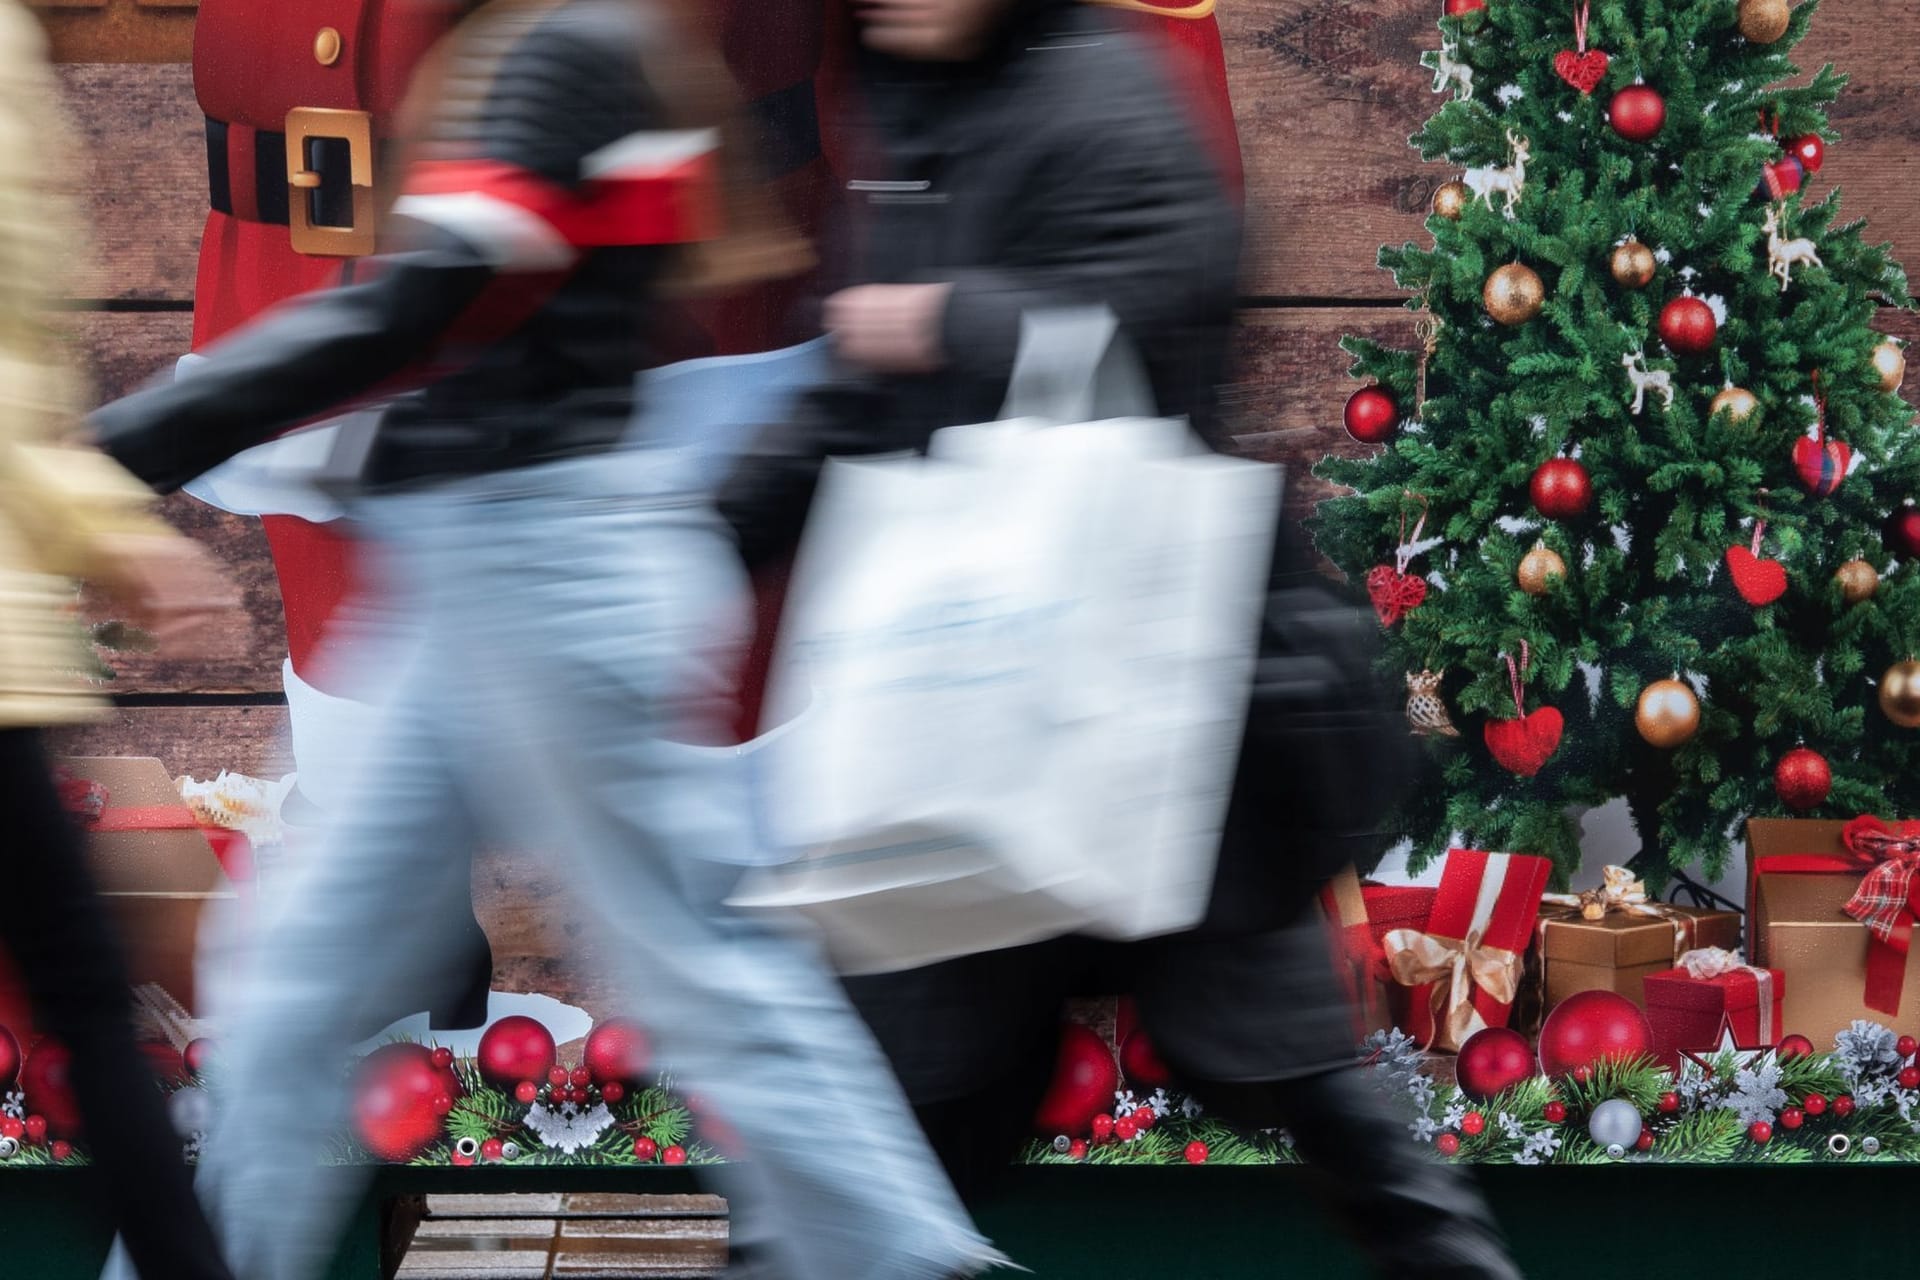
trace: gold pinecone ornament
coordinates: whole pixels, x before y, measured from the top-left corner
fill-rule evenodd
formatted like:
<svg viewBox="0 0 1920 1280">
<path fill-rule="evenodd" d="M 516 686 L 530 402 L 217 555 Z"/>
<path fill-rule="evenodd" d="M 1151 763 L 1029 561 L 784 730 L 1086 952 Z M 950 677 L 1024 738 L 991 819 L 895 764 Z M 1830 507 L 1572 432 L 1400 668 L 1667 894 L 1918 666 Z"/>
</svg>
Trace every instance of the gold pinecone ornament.
<svg viewBox="0 0 1920 1280">
<path fill-rule="evenodd" d="M 1408 693 L 1406 716 L 1413 732 L 1421 736 L 1458 737 L 1459 731 L 1451 721 L 1449 712 L 1440 694 L 1440 688 L 1445 672 L 1423 671 L 1406 675 Z"/>
</svg>

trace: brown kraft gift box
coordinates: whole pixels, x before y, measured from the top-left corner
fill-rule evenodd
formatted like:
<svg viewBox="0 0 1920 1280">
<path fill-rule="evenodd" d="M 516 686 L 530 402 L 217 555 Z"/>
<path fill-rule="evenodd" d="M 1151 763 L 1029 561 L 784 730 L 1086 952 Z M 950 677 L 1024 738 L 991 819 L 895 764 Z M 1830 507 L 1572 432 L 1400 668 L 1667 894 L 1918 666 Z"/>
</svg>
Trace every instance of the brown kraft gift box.
<svg viewBox="0 0 1920 1280">
<path fill-rule="evenodd" d="M 1582 919 L 1577 909 L 1545 907 L 1540 924 L 1540 961 L 1544 970 L 1544 1012 L 1570 996 L 1586 990 L 1612 990 L 1645 1009 L 1643 982 L 1648 975 L 1671 970 L 1683 952 L 1703 947 L 1738 948 L 1741 921 L 1738 913 L 1662 905 L 1665 916 L 1612 911 L 1598 920 Z"/>
<path fill-rule="evenodd" d="M 67 773 L 105 788 L 104 808 L 99 821 L 84 825 L 89 870 L 124 943 L 132 985 L 157 984 L 189 1011 L 198 1012 L 195 987 L 196 944 L 203 910 L 212 902 L 234 897 L 233 889 L 200 828 L 160 761 L 149 758 L 70 758 L 57 762 Z"/>
<path fill-rule="evenodd" d="M 1866 867 L 1844 865 L 1849 855 L 1841 835 L 1847 823 L 1827 820 L 1753 819 L 1748 824 L 1749 892 L 1752 962 L 1784 973 L 1788 979 L 1782 1005 L 1782 1033 L 1805 1035 L 1823 1050 L 1856 1019 L 1907 1030 L 1920 1020 L 1920 946 L 1907 955 L 1897 1014 L 1871 1008 L 1864 1001 L 1871 934 L 1865 925 L 1846 915 L 1843 909 L 1860 884 Z"/>
</svg>

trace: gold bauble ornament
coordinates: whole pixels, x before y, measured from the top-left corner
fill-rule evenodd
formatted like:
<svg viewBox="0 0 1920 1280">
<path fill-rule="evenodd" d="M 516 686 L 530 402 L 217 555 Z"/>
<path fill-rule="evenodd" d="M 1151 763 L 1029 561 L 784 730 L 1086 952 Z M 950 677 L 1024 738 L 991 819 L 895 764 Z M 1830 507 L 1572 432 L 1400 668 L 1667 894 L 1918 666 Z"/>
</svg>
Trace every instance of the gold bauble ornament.
<svg viewBox="0 0 1920 1280">
<path fill-rule="evenodd" d="M 1639 241 L 1631 239 L 1615 247 L 1610 260 L 1611 273 L 1616 282 L 1625 288 L 1637 290 L 1646 286 L 1653 280 L 1658 265 L 1651 249 Z"/>
<path fill-rule="evenodd" d="M 1920 663 L 1910 658 L 1888 668 L 1881 678 L 1878 691 L 1879 703 L 1882 711 L 1890 721 L 1903 728 L 1920 728 Z"/>
<path fill-rule="evenodd" d="M 1759 400 L 1749 390 L 1735 386 L 1728 386 L 1714 396 L 1710 406 L 1710 416 L 1725 410 L 1735 424 L 1744 422 L 1759 409 Z"/>
<path fill-rule="evenodd" d="M 1864 560 L 1854 559 L 1843 564 L 1835 571 L 1834 580 L 1839 583 L 1843 599 L 1850 605 L 1860 603 L 1870 598 L 1876 593 L 1879 582 L 1879 574 L 1872 564 Z"/>
<path fill-rule="evenodd" d="M 1527 594 L 1542 595 L 1549 589 L 1549 580 L 1554 577 L 1565 578 L 1566 566 L 1563 558 L 1542 543 L 1536 543 L 1519 564 L 1516 576 L 1518 584 Z"/>
<path fill-rule="evenodd" d="M 1687 741 L 1697 732 L 1700 722 L 1700 705 L 1692 689 L 1677 677 L 1651 683 L 1642 690 L 1636 707 L 1635 725 L 1642 738 L 1657 749 L 1671 749 Z"/>
<path fill-rule="evenodd" d="M 1499 268 L 1488 277 L 1483 290 L 1483 299 L 1488 313 L 1499 323 L 1510 327 L 1526 323 L 1539 314 L 1544 300 L 1544 285 L 1539 275 L 1524 264 L 1510 263 Z"/>
<path fill-rule="evenodd" d="M 1764 45 L 1774 43 L 1786 33 L 1791 19 L 1791 11 L 1787 0 L 1739 0 L 1737 20 L 1740 32 L 1751 42 Z"/>
<path fill-rule="evenodd" d="M 1458 221 L 1471 198 L 1470 190 L 1462 181 L 1454 180 L 1442 184 L 1435 192 L 1432 204 L 1433 212 L 1440 217 Z"/>
<path fill-rule="evenodd" d="M 1896 393 L 1900 388 L 1904 379 L 1905 363 L 1904 352 L 1899 343 L 1887 339 L 1875 347 L 1872 356 L 1872 364 L 1880 379 L 1880 388 L 1886 393 Z"/>
</svg>

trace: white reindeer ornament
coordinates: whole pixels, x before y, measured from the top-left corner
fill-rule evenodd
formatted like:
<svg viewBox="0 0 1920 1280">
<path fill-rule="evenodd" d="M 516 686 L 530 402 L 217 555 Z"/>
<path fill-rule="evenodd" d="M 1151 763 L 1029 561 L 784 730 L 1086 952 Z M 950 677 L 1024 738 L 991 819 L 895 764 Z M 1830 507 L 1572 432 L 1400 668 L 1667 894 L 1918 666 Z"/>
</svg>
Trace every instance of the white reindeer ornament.
<svg viewBox="0 0 1920 1280">
<path fill-rule="evenodd" d="M 1473 72 L 1469 65 L 1454 58 L 1455 48 L 1444 43 L 1437 54 L 1434 66 L 1435 74 L 1432 92 L 1443 93 L 1451 83 L 1459 86 L 1462 100 L 1470 100 L 1474 97 Z"/>
<path fill-rule="evenodd" d="M 1781 281 L 1781 292 L 1786 292 L 1791 281 L 1791 270 L 1794 265 L 1825 266 L 1818 255 L 1814 241 L 1808 238 L 1784 239 L 1781 234 L 1781 206 L 1775 205 L 1769 207 L 1763 224 L 1768 236 L 1769 273 Z"/>
<path fill-rule="evenodd" d="M 1645 351 L 1623 353 L 1622 363 L 1634 388 L 1634 398 L 1629 412 L 1637 416 L 1643 411 L 1646 395 L 1650 391 L 1662 396 L 1663 409 L 1671 409 L 1674 397 L 1671 372 L 1664 370 L 1649 370 L 1646 365 Z"/>
<path fill-rule="evenodd" d="M 1510 129 L 1505 132 L 1512 151 L 1512 162 L 1504 167 L 1490 167 L 1468 170 L 1463 179 L 1477 199 L 1491 209 L 1493 205 L 1492 196 L 1496 191 L 1504 195 L 1503 213 L 1509 218 L 1514 216 L 1514 208 L 1521 198 L 1524 190 L 1527 163 L 1530 158 L 1530 142 L 1516 131 Z"/>
</svg>

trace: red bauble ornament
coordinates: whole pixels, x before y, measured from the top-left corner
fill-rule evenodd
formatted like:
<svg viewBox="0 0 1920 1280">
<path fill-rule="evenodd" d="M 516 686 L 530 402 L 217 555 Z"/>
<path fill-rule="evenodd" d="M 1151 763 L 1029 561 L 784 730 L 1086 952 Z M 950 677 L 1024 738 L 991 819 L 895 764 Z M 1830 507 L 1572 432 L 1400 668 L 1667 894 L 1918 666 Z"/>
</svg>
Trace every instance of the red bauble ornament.
<svg viewBox="0 0 1920 1280">
<path fill-rule="evenodd" d="M 628 1087 L 641 1087 L 646 1083 L 650 1062 L 650 1044 L 645 1031 L 636 1021 L 615 1018 L 601 1023 L 590 1032 L 583 1054 L 583 1064 L 593 1080 L 601 1082 L 617 1081 Z"/>
<path fill-rule="evenodd" d="M 1793 140 L 1788 147 L 1789 154 L 1802 166 L 1807 173 L 1819 173 L 1824 161 L 1824 143 L 1820 136 L 1815 134 L 1808 134 Z"/>
<path fill-rule="evenodd" d="M 1819 753 L 1800 746 L 1782 756 L 1776 767 L 1774 780 L 1777 793 L 1785 805 L 1796 811 L 1805 811 L 1816 807 L 1825 801 L 1831 789 L 1832 776 L 1829 764 Z"/>
<path fill-rule="evenodd" d="M 1144 1030 L 1137 1029 L 1123 1041 L 1120 1051 L 1120 1065 L 1126 1081 L 1130 1084 L 1148 1089 L 1166 1087 L 1172 1083 L 1172 1072 L 1160 1057 Z"/>
<path fill-rule="evenodd" d="M 556 1045 L 550 1032 L 535 1019 L 521 1015 L 513 1015 L 499 1020 L 487 1029 L 480 1041 L 475 1061 L 481 1076 L 496 1087 L 505 1089 L 525 1080 L 537 1080 L 548 1076 L 556 1058 Z"/>
<path fill-rule="evenodd" d="M 570 1081 L 570 1074 L 567 1068 L 557 1064 L 548 1068 L 546 1075 L 548 1085 L 556 1089 L 563 1089 L 567 1087 Z"/>
<path fill-rule="evenodd" d="M 1838 489 L 1846 477 L 1851 463 L 1851 449 L 1846 443 L 1831 438 L 1819 439 L 1803 436 L 1794 443 L 1792 455 L 1796 476 L 1803 488 L 1816 497 L 1829 496 Z"/>
<path fill-rule="evenodd" d="M 1532 475 L 1529 486 L 1530 497 L 1536 509 L 1549 519 L 1566 520 L 1575 518 L 1586 512 L 1592 500 L 1592 483 L 1586 468 L 1577 460 L 1569 458 L 1554 458 L 1540 465 Z"/>
<path fill-rule="evenodd" d="M 1850 1117 L 1855 1109 L 1855 1100 L 1849 1095 L 1842 1094 L 1832 1099 L 1831 1108 L 1833 1113 L 1837 1118 L 1844 1119 Z"/>
<path fill-rule="evenodd" d="M 22 1063 L 23 1056 L 17 1039 L 9 1029 L 0 1025 L 0 1093 L 10 1087 L 18 1076 Z"/>
<path fill-rule="evenodd" d="M 1355 392 L 1347 402 L 1344 413 L 1345 428 L 1353 438 L 1361 442 L 1372 444 L 1384 443 L 1393 437 L 1399 420 L 1399 411 L 1393 399 L 1379 388 L 1370 386 Z"/>
<path fill-rule="evenodd" d="M 1458 1136 L 1450 1133 L 1442 1133 L 1435 1140 L 1436 1150 L 1443 1156 L 1452 1157 L 1458 1154 L 1461 1145 Z"/>
<path fill-rule="evenodd" d="M 1676 354 L 1697 355 L 1712 349 L 1717 336 L 1717 320 L 1711 307 L 1700 299 L 1687 294 L 1672 299 L 1664 306 L 1658 320 L 1658 331 L 1663 342 Z"/>
<path fill-rule="evenodd" d="M 1805 1122 L 1806 1114 L 1803 1109 L 1795 1107 L 1787 1107 L 1780 1113 L 1779 1122 L 1781 1127 L 1790 1131 L 1800 1129 Z"/>
<path fill-rule="evenodd" d="M 1679 1108 L 1679 1098 L 1676 1092 L 1668 1091 L 1661 1095 L 1658 1105 L 1660 1112 L 1670 1114 L 1677 1112 Z"/>
<path fill-rule="evenodd" d="M 1559 1124 L 1565 1121 L 1567 1114 L 1567 1109 L 1564 1103 L 1558 1100 L 1551 1100 L 1543 1106 L 1542 1116 L 1548 1123 Z"/>
<path fill-rule="evenodd" d="M 1764 1121 L 1755 1121 L 1750 1126 L 1748 1132 L 1749 1139 L 1756 1144 L 1761 1145 L 1768 1143 L 1773 1135 L 1772 1125 Z"/>
<path fill-rule="evenodd" d="M 1763 607 L 1774 602 L 1784 595 L 1788 586 L 1787 570 L 1779 561 L 1757 556 L 1748 546 L 1734 546 L 1725 553 L 1730 578 L 1741 598 L 1753 607 Z"/>
<path fill-rule="evenodd" d="M 1565 1075 L 1582 1066 L 1593 1067 L 1605 1061 L 1624 1061 L 1651 1052 L 1652 1034 L 1643 1012 L 1630 1000 L 1611 991 L 1589 990 L 1568 997 L 1553 1008 L 1541 1029 L 1538 1050 L 1541 1069 L 1550 1077 Z"/>
<path fill-rule="evenodd" d="M 1803 1109 L 1808 1115 L 1817 1117 L 1825 1113 L 1829 1107 L 1828 1099 L 1822 1094 L 1816 1092 L 1807 1094 L 1803 1101 Z"/>
<path fill-rule="evenodd" d="M 683 1165 L 688 1162 L 689 1155 L 683 1146 L 673 1145 L 666 1148 L 661 1155 L 662 1162 L 671 1165 Z"/>
<path fill-rule="evenodd" d="M 615 1080 L 600 1086 L 602 1100 L 610 1106 L 620 1103 L 626 1095 L 626 1088 L 619 1081 Z"/>
<path fill-rule="evenodd" d="M 658 1153 L 659 1149 L 656 1141 L 650 1137 L 642 1136 L 636 1138 L 633 1145 L 633 1151 L 636 1158 L 641 1161 L 648 1162 L 654 1160 Z"/>
<path fill-rule="evenodd" d="M 1807 1036 L 1795 1034 L 1783 1037 L 1776 1047 L 1777 1056 L 1784 1061 L 1805 1056 L 1811 1056 L 1815 1051 L 1813 1043 Z M 1912 1043 L 1909 1039 L 1903 1043 Z M 1904 1052 L 1910 1055 L 1912 1050 Z"/>
<path fill-rule="evenodd" d="M 1206 1143 L 1196 1140 L 1189 1143 L 1185 1149 L 1184 1156 L 1187 1163 L 1192 1164 L 1201 1164 L 1207 1161 L 1209 1154 L 1209 1149 Z"/>
<path fill-rule="evenodd" d="M 1485 1116 L 1479 1112 L 1469 1111 L 1462 1116 L 1460 1126 L 1462 1132 L 1468 1136 L 1477 1136 L 1483 1132 L 1485 1127 Z"/>
<path fill-rule="evenodd" d="M 1636 1141 L 1635 1148 L 1641 1152 L 1646 1152 L 1652 1149 L 1655 1139 L 1653 1132 L 1649 1129 L 1644 1129 Z"/>
<path fill-rule="evenodd" d="M 57 1137 L 80 1137 L 84 1128 L 81 1113 L 70 1083 L 71 1054 L 65 1045 L 51 1039 L 42 1039 L 33 1046 L 19 1072 L 19 1084 L 25 1095 L 26 1106 L 45 1121 L 46 1131 Z"/>
<path fill-rule="evenodd" d="M 1116 1119 L 1114 1130 L 1114 1137 L 1122 1142 L 1130 1142 L 1139 1135 L 1139 1128 L 1132 1115 Z"/>
<path fill-rule="evenodd" d="M 1487 16 L 1487 0 L 1444 0 L 1443 11 L 1445 16 L 1459 19 L 1463 29 L 1469 32 L 1478 31 L 1485 23 Z"/>
<path fill-rule="evenodd" d="M 1556 751 L 1564 733 L 1564 717 L 1555 707 L 1541 707 L 1521 718 L 1486 722 L 1483 728 L 1483 737 L 1490 753 L 1501 766 L 1521 777 L 1534 777 Z"/>
<path fill-rule="evenodd" d="M 1905 505 L 1892 512 L 1883 531 L 1883 539 L 1888 549 L 1905 558 L 1920 558 L 1920 507 Z"/>
<path fill-rule="evenodd" d="M 1535 1066 L 1532 1048 L 1522 1034 L 1510 1028 L 1488 1027 L 1472 1034 L 1461 1047 L 1456 1063 L 1456 1080 L 1463 1093 L 1470 1099 L 1484 1102 L 1534 1075 Z"/>
<path fill-rule="evenodd" d="M 531 1105 L 538 1099 L 539 1086 L 532 1081 L 523 1081 L 514 1087 L 514 1097 L 520 1104 Z"/>
<path fill-rule="evenodd" d="M 1069 1023 L 1064 1025 L 1053 1080 L 1033 1120 L 1036 1131 L 1046 1137 L 1063 1133 L 1072 1137 L 1086 1133 L 1095 1115 L 1111 1107 L 1119 1082 L 1119 1071 L 1113 1056 L 1099 1036 L 1083 1025 Z"/>
<path fill-rule="evenodd" d="M 1666 113 L 1664 98 L 1649 85 L 1629 85 L 1615 94 L 1609 106 L 1609 120 L 1616 133 L 1629 141 L 1646 142 L 1658 135 L 1664 124 Z"/>
<path fill-rule="evenodd" d="M 1102 1113 L 1094 1116 L 1091 1121 L 1090 1130 L 1092 1138 L 1095 1142 L 1102 1143 L 1109 1141 L 1113 1137 L 1114 1119 L 1111 1115 Z"/>
<path fill-rule="evenodd" d="M 419 1044 L 397 1043 L 384 1045 L 363 1059 L 355 1071 L 352 1089 L 352 1117 L 356 1133 L 367 1149 L 384 1162 L 406 1162 L 420 1154 L 441 1137 L 445 1113 L 436 1103 L 445 1098 L 449 1110 L 444 1071 L 435 1067 L 429 1050 Z"/>
</svg>

